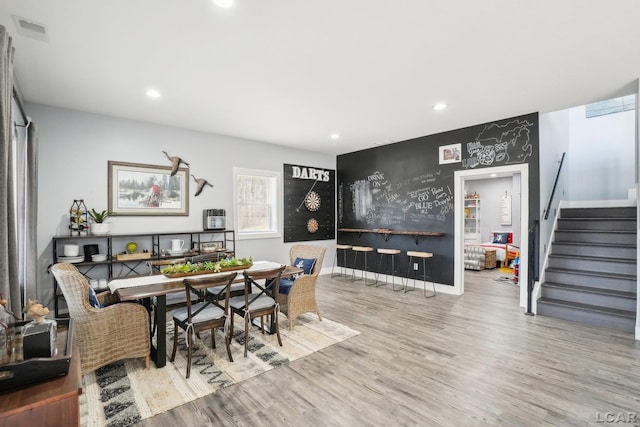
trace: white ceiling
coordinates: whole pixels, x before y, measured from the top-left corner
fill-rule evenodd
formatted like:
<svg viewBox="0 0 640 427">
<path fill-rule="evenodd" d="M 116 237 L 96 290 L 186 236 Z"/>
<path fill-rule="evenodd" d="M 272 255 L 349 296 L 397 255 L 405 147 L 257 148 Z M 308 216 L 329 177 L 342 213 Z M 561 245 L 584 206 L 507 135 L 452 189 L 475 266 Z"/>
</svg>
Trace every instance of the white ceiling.
<svg viewBox="0 0 640 427">
<path fill-rule="evenodd" d="M 152 122 L 336 154 L 368 148 L 381 143 L 404 140 L 537 111 L 549 112 L 608 98 L 629 91 L 640 74 L 640 0 L 481 0 L 238 0 L 232 9 L 220 9 L 209 0 L 0 0 L 0 23 L 8 29 L 15 43 L 15 73 L 26 101 Z M 48 41 L 33 40 L 18 33 L 12 14 L 47 26 Z M 153 86 L 164 94 L 160 100 L 149 100 L 144 93 Z M 450 107 L 444 111 L 434 111 L 431 106 L 444 100 Z M 342 135 L 338 142 L 328 138 L 335 131 Z"/>
</svg>

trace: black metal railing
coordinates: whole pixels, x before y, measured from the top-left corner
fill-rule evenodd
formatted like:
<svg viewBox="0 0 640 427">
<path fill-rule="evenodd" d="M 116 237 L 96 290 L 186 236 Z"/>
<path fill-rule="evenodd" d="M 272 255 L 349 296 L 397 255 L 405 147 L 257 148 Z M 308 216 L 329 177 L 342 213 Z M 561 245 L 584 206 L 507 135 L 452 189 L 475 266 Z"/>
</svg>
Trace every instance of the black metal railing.
<svg viewBox="0 0 640 427">
<path fill-rule="evenodd" d="M 547 204 L 545 208 L 543 218 L 544 216 L 544 220 L 547 220 L 551 209 L 551 204 L 552 204 L 556 189 L 559 179 L 562 168 L 563 163 L 566 153 L 567 152 L 563 152 L 558 169 L 552 190 Z"/>
<path fill-rule="evenodd" d="M 526 315 L 535 315 L 532 311 L 532 304 L 533 292 L 535 284 L 539 279 L 537 261 L 539 258 L 537 253 L 538 249 L 538 238 L 539 234 L 538 230 L 540 223 L 539 219 L 535 219 L 529 231 L 529 251 L 527 268 L 528 266 L 527 283 L 527 308 Z"/>
</svg>

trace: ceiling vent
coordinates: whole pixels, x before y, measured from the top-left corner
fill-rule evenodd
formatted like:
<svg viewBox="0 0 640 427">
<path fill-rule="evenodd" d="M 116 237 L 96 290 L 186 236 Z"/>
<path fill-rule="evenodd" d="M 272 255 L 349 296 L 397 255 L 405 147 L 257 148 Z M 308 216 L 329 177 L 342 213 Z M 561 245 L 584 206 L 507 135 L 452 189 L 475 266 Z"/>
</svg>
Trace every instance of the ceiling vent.
<svg viewBox="0 0 640 427">
<path fill-rule="evenodd" d="M 48 41 L 48 34 L 46 26 L 42 24 L 20 17 L 13 15 L 13 17 L 18 33 L 26 37 L 38 40 L 44 41 Z"/>
</svg>

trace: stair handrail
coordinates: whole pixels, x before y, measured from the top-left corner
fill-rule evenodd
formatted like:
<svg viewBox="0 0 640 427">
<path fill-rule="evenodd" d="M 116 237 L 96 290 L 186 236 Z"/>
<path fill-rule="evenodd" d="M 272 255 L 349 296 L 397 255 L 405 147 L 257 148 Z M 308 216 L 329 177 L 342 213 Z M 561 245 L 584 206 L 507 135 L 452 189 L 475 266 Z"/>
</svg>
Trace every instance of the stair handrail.
<svg viewBox="0 0 640 427">
<path fill-rule="evenodd" d="M 551 209 L 551 205 L 554 197 L 558 181 L 559 181 L 560 174 L 562 169 L 563 162 L 566 154 L 566 152 L 563 152 L 559 165 L 552 190 L 547 204 L 544 211 L 544 220 L 547 220 Z"/>
</svg>

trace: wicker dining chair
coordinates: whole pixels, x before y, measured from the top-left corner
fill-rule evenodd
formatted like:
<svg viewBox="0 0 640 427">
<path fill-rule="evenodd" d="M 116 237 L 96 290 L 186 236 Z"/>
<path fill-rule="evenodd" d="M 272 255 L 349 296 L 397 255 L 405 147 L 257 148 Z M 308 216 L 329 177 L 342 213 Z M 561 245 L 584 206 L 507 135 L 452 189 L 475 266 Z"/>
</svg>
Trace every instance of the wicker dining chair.
<svg viewBox="0 0 640 427">
<path fill-rule="evenodd" d="M 301 275 L 294 279 L 282 279 L 280 283 L 279 292 L 277 298 L 281 311 L 287 316 L 288 324 L 288 329 L 291 330 L 293 322 L 296 319 L 302 314 L 309 312 L 315 312 L 318 316 L 319 320 L 322 320 L 316 300 L 316 280 L 321 270 L 326 248 L 321 246 L 296 244 L 290 248 L 290 255 L 291 265 L 296 266 L 296 259 L 304 259 L 306 260 L 315 259 L 315 263 L 310 273 Z"/>
<path fill-rule="evenodd" d="M 267 294 L 277 295 L 281 275 L 286 266 L 285 265 L 275 269 L 250 271 L 248 270 L 243 271 L 245 286 L 245 290 L 244 295 L 233 297 L 228 301 L 232 312 L 231 321 L 231 330 L 233 330 L 234 320 L 233 314 L 237 314 L 244 318 L 245 337 L 244 342 L 244 357 L 247 357 L 249 333 L 250 326 L 254 318 L 260 317 L 261 321 L 261 330 L 264 335 L 264 316 L 269 316 L 276 333 L 279 345 L 283 346 L 278 325 L 278 305 L 275 299 Z"/>
<path fill-rule="evenodd" d="M 178 336 L 179 328 L 186 332 L 187 352 L 187 363 L 186 378 L 190 378 L 193 341 L 193 335 L 206 330 L 211 330 L 212 348 L 216 349 L 215 338 L 215 328 L 223 328 L 226 348 L 229 361 L 233 362 L 230 346 L 232 334 L 232 330 L 229 326 L 230 319 L 229 300 L 231 286 L 238 273 L 231 273 L 198 279 L 184 279 L 185 293 L 186 306 L 175 310 L 172 313 L 174 324 L 174 343 L 170 361 L 174 361 L 177 349 Z M 217 299 L 208 294 L 207 287 L 224 287 L 221 293 L 225 296 Z M 197 299 L 193 300 L 192 295 L 196 295 Z"/>
<path fill-rule="evenodd" d="M 89 285 L 85 276 L 72 265 L 60 263 L 52 266 L 51 270 L 65 298 L 69 311 L 69 315 L 74 321 L 74 338 L 80 352 L 81 370 L 83 375 L 116 361 L 131 358 L 144 358 L 146 367 L 149 368 L 150 356 L 150 343 L 148 311 L 141 305 L 134 303 L 122 303 L 110 305 L 102 308 L 93 308 L 89 302 Z M 105 302 L 101 295 L 97 296 L 100 302 Z"/>
</svg>

